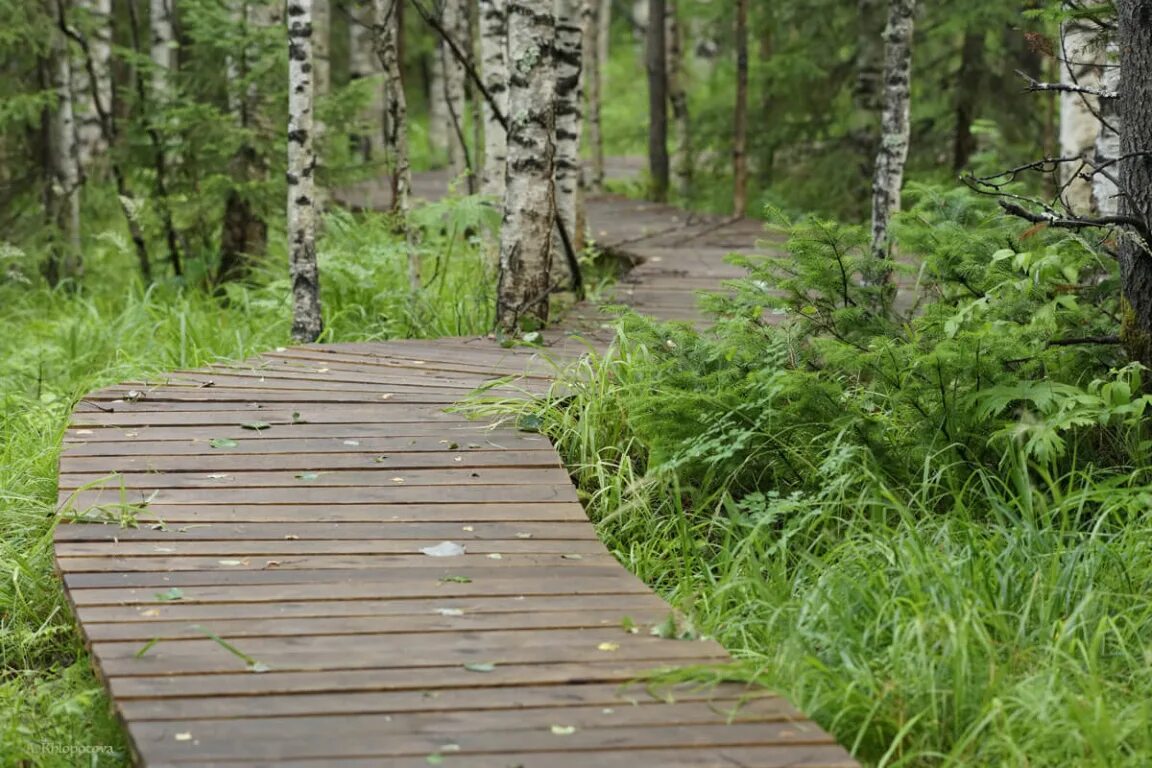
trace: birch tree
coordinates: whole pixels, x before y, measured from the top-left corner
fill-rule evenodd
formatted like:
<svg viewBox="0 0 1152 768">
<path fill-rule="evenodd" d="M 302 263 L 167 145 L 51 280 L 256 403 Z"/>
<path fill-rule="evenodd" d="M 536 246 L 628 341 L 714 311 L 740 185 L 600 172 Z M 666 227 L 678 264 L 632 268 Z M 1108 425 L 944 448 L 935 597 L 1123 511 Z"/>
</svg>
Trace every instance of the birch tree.
<svg viewBox="0 0 1152 768">
<path fill-rule="evenodd" d="M 112 0 L 83 0 L 79 8 L 86 13 L 90 53 L 95 80 L 91 82 L 85 65 L 71 65 L 74 86 L 73 90 L 76 107 L 78 154 L 81 167 L 85 171 L 92 166 L 95 159 L 106 151 L 108 147 L 100 122 L 100 116 L 96 106 L 95 98 L 99 98 L 104 104 L 112 104 L 112 78 L 110 69 L 112 48 Z"/>
<path fill-rule="evenodd" d="M 1105 170 L 1116 166 L 1123 151 L 1121 144 L 1124 117 L 1117 99 L 1098 99 L 1099 130 L 1094 143 L 1092 164 L 1095 169 L 1104 169 L 1092 175 L 1092 200 L 1094 209 L 1104 216 L 1116 215 L 1119 209 L 1120 190 L 1116 180 L 1116 174 Z M 1115 92 L 1119 90 L 1121 79 L 1120 48 L 1114 40 L 1106 46 L 1102 60 L 1103 70 L 1100 80 L 1101 88 L 1107 92 Z"/>
<path fill-rule="evenodd" d="M 167 103 L 171 96 L 170 89 L 170 78 L 177 65 L 177 46 L 174 27 L 175 9 L 176 0 L 151 0 L 149 21 L 150 33 L 150 56 L 152 64 L 152 95 L 157 104 Z"/>
<path fill-rule="evenodd" d="M 289 112 L 288 116 L 287 221 L 293 306 L 292 339 L 298 343 L 316 341 L 323 329 L 319 290 L 319 275 L 316 246 L 317 218 L 314 177 L 316 158 L 313 146 L 314 114 L 312 29 L 312 0 L 287 0 L 287 22 L 289 73 Z"/>
<path fill-rule="evenodd" d="M 646 60 L 649 100 L 649 124 L 648 145 L 651 197 L 658 202 L 667 202 L 670 172 L 667 139 L 668 126 L 667 109 L 666 15 L 666 0 L 649 0 L 648 6 Z"/>
<path fill-rule="evenodd" d="M 410 203 L 411 176 L 407 127 L 407 107 L 399 55 L 401 0 L 374 0 L 373 32 L 375 48 L 385 79 L 385 124 L 384 151 L 391 175 L 392 200 L 393 210 L 398 216 L 407 245 L 407 262 L 409 283 L 413 296 L 421 289 L 421 281 L 419 256 L 414 246 L 412 230 L 408 218 Z"/>
<path fill-rule="evenodd" d="M 1060 83 L 1070 89 L 1059 94 L 1059 133 L 1060 157 L 1089 159 L 1094 153 L 1096 138 L 1102 128 L 1096 116 L 1099 110 L 1099 99 L 1095 95 L 1074 90 L 1081 87 L 1091 89 L 1100 87 L 1100 57 L 1095 33 L 1091 26 L 1079 20 L 1065 22 L 1061 29 L 1060 72 Z M 1082 167 L 1077 163 L 1063 163 L 1060 167 L 1060 180 L 1065 206 L 1069 211 L 1081 214 L 1094 210 L 1092 182 L 1081 173 Z"/>
<path fill-rule="evenodd" d="M 443 93 L 433 96 L 441 99 L 445 109 L 447 139 L 446 143 L 449 165 L 452 175 L 457 178 L 470 171 L 464 134 L 465 120 L 465 69 L 448 43 L 441 39 L 439 47 L 443 73 Z M 467 1 L 463 0 L 445 0 L 443 7 L 442 25 L 461 50 L 468 51 L 467 41 L 469 37 Z"/>
<path fill-rule="evenodd" d="M 556 34 L 552 0 L 507 0 L 509 86 L 508 101 L 508 150 L 497 297 L 496 322 L 498 329 L 508 333 L 542 326 L 547 322 L 550 287 L 551 236 L 555 215 L 553 172 L 555 148 L 553 140 L 555 91 L 553 39 Z"/>
<path fill-rule="evenodd" d="M 80 226 L 80 185 L 81 179 L 77 141 L 77 127 L 75 119 L 72 56 L 68 40 L 61 34 L 56 34 L 52 53 L 52 86 L 57 100 L 50 132 L 50 171 L 49 210 L 59 234 L 48 261 L 46 279 L 53 285 L 66 278 L 77 277 L 81 269 Z M 66 0 L 54 0 L 56 4 L 55 12 L 62 20 L 66 13 Z"/>
<path fill-rule="evenodd" d="M 748 162 L 747 153 L 748 115 L 748 9 L 749 0 L 737 0 L 736 37 L 736 101 L 734 114 L 733 163 L 734 186 L 733 207 L 735 216 L 742 217 L 747 213 Z"/>
<path fill-rule="evenodd" d="M 691 138 L 691 129 L 683 54 L 684 31 L 680 16 L 679 0 L 671 0 L 668 10 L 667 27 L 667 62 L 669 102 L 671 110 L 673 136 L 672 141 L 673 150 L 671 168 L 678 194 L 685 197 L 690 191 L 693 173 L 693 164 Z"/>
<path fill-rule="evenodd" d="M 884 8 L 886 0 L 858 0 L 855 63 L 855 78 L 852 94 L 854 113 L 851 121 L 850 136 L 853 148 L 858 157 L 861 187 L 865 186 L 873 174 L 873 167 L 878 149 L 879 116 L 882 105 L 882 85 L 884 58 Z"/>
<path fill-rule="evenodd" d="M 583 239 L 580 227 L 583 221 L 579 191 L 581 162 L 580 153 L 583 121 L 582 104 L 582 73 L 584 24 L 581 11 L 581 0 L 555 0 L 555 139 L 556 149 L 554 170 L 556 207 L 559 224 L 571 237 L 573 247 L 578 251 L 582 249 Z M 554 282 L 560 282 L 568 269 L 564 258 L 553 258 L 552 265 Z M 565 247 L 558 231 L 555 235 L 554 249 L 558 254 Z"/>
<path fill-rule="evenodd" d="M 603 193 L 604 171 L 604 153 L 601 116 L 603 92 L 603 70 L 606 63 L 608 44 L 607 30 L 611 4 L 605 0 L 585 0 L 584 7 L 585 29 L 584 61 L 583 65 L 586 97 L 587 135 L 591 158 L 591 165 L 588 175 L 586 186 L 591 194 Z"/>
<path fill-rule="evenodd" d="M 374 10 L 371 4 L 355 4 L 350 9 L 348 30 L 349 60 L 349 78 L 355 81 L 372 79 L 371 95 L 358 121 L 365 126 L 365 133 L 354 137 L 356 148 L 365 162 L 371 161 L 375 153 L 381 149 L 385 128 L 384 84 L 378 57 L 376 56 L 373 29 Z"/>
<path fill-rule="evenodd" d="M 881 123 L 881 140 L 874 171 L 872 190 L 871 254 L 876 258 L 886 260 L 890 255 L 889 227 L 892 216 L 900 210 L 901 190 L 910 141 L 910 86 L 912 46 L 916 0 L 890 0 L 888 20 L 884 35 L 885 45 L 884 87 Z"/>
<path fill-rule="evenodd" d="M 507 0 L 479 0 L 479 29 L 482 75 L 485 89 L 496 103 L 496 109 L 485 98 L 482 105 L 484 126 L 484 160 L 481 190 L 484 195 L 502 199 L 504 192 L 504 180 L 506 168 L 507 135 L 496 114 L 508 115 L 508 71 L 506 57 L 507 27 Z"/>
</svg>

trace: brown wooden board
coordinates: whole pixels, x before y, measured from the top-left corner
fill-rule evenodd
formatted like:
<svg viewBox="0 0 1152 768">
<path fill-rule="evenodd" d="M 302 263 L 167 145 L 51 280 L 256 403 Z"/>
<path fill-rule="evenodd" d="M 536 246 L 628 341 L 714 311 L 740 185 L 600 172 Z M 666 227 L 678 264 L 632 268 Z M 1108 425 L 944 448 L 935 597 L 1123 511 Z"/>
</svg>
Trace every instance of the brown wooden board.
<svg viewBox="0 0 1152 768">
<path fill-rule="evenodd" d="M 756 687 L 678 685 L 657 697 L 635 681 L 696 666 L 715 680 L 728 655 L 715 641 L 663 639 L 674 610 L 619 564 L 598 539 L 548 438 L 451 411 L 475 392 L 506 398 L 536 397 L 584 353 L 604 353 L 612 342 L 614 316 L 578 303 L 563 323 L 540 334 L 547 347 L 504 346 L 491 337 L 307 345 L 101 388 L 77 403 L 64 437 L 58 491 L 62 521 L 54 530 L 56 565 L 95 666 L 128 733 L 135 761 L 142 766 L 422 767 L 431 764 L 477 768 L 661 768 L 676 766 L 853 766 L 848 753 L 786 701 Z M 734 249 L 759 254 L 760 223 L 689 214 L 670 206 L 614 198 L 590 201 L 589 226 L 599 246 L 639 266 L 614 288 L 615 300 L 656 318 L 707 326 L 697 295 L 728 290 L 721 281 L 745 274 L 725 259 Z M 443 173 L 416 178 L 419 194 L 435 194 Z M 448 541 L 462 546 L 464 554 L 438 558 L 425 553 Z M 351 194 L 369 204 L 387 196 L 368 183 Z"/>
</svg>

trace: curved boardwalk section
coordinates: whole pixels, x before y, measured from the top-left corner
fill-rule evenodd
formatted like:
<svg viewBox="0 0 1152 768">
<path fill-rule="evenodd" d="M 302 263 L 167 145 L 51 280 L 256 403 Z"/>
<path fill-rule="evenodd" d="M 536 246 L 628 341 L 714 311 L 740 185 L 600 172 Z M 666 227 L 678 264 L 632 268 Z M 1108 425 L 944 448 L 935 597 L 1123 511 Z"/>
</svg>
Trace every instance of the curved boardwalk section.
<svg viewBox="0 0 1152 768">
<path fill-rule="evenodd" d="M 482 338 L 285 348 L 248 361 L 171 374 L 159 381 L 131 382 L 94 393 L 76 407 L 60 466 L 60 506 L 76 522 L 56 527 L 57 563 L 100 674 L 129 733 L 137 764 L 151 766 L 468 766 L 478 768 L 636 766 L 854 766 L 846 751 L 778 696 L 729 684 L 711 688 L 629 684 L 652 671 L 725 661 L 726 652 L 714 642 L 661 639 L 648 631 L 668 618 L 670 608 L 614 560 L 598 541 L 556 452 L 543 436 L 484 425 L 444 410 L 479 385 L 512 374 L 526 393 L 546 388 L 559 361 L 582 353 L 582 343 L 561 340 L 545 352 L 503 349 Z M 647 266 L 670 279 L 696 256 L 669 252 Z M 648 294 L 675 315 L 688 314 L 671 283 Z"/>
</svg>

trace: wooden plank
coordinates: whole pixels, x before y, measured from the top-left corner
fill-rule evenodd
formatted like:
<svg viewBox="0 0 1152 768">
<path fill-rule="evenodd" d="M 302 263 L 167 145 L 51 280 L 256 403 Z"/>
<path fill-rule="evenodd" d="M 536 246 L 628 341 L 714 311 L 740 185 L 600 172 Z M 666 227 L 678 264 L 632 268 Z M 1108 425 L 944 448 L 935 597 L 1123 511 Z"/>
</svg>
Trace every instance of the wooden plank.
<svg viewBox="0 0 1152 768">
<path fill-rule="evenodd" d="M 529 685 L 506 687 L 445 689 L 433 696 L 421 691 L 320 694 L 301 693 L 276 696 L 236 696 L 217 699 L 191 698 L 171 698 L 155 700 L 129 700 L 122 703 L 121 710 L 126 719 L 142 721 L 185 721 L 220 718 L 240 719 L 325 713 L 334 715 L 339 714 L 470 712 L 533 707 L 609 707 L 650 705 L 654 703 L 763 700 L 794 716 L 799 714 L 785 700 L 761 689 L 738 684 L 702 685 L 695 684 L 659 685 L 589 683 L 581 685 Z"/>
<path fill-rule="evenodd" d="M 293 426 L 303 421 L 312 424 L 395 424 L 411 422 L 426 424 L 439 421 L 458 422 L 462 420 L 459 415 L 446 413 L 439 406 L 421 406 L 383 401 L 379 404 L 367 405 L 335 404 L 319 406 L 292 408 L 277 406 L 263 409 L 241 408 L 228 409 L 214 408 L 204 411 L 178 412 L 174 413 L 124 410 L 115 412 L 73 412 L 71 426 L 85 427 L 188 426 L 238 426 L 257 420 L 271 424 L 271 430 L 281 426 Z"/>
<path fill-rule="evenodd" d="M 354 540 L 272 540 L 183 541 L 176 537 L 162 541 L 127 541 L 114 538 L 108 540 L 76 542 L 58 541 L 56 547 L 57 559 L 67 558 L 123 561 L 133 558 L 154 558 L 161 555 L 167 560 L 180 564 L 185 558 L 208 557 L 233 557 L 237 552 L 256 557 L 261 556 L 294 557 L 324 555 L 410 555 L 420 550 L 412 541 L 384 538 L 386 532 L 380 532 L 378 538 Z M 599 540 L 550 540 L 517 538 L 509 540 L 483 540 L 470 542 L 466 545 L 468 554 L 567 554 L 575 552 L 585 555 L 607 555 Z M 74 562 L 76 569 L 85 570 L 85 562 Z"/>
<path fill-rule="evenodd" d="M 669 607 L 650 591 L 630 594 L 572 594 L 564 596 L 486 595 L 467 597 L 440 596 L 430 600 L 395 599 L 379 598 L 296 600 L 287 599 L 272 603 L 244 603 L 241 607 L 228 602 L 191 603 L 183 600 L 140 604 L 80 606 L 76 612 L 84 627 L 106 623 L 124 623 L 145 627 L 157 621 L 201 622 L 240 619 L 251 621 L 264 619 L 352 617 L 392 618 L 403 625 L 402 618 L 437 616 L 444 610 L 460 611 L 461 616 L 526 613 L 540 615 L 556 612 L 577 611 L 595 616 L 617 616 L 668 611 Z"/>
<path fill-rule="evenodd" d="M 461 522 L 414 523 L 397 514 L 373 523 L 307 522 L 248 523 L 244 522 L 181 526 L 172 528 L 152 527 L 124 528 L 111 524 L 66 525 L 57 527 L 54 534 L 56 542 L 73 541 L 112 541 L 189 542 L 195 540 L 232 541 L 272 540 L 279 541 L 320 540 L 368 540 L 385 537 L 395 541 L 455 540 L 466 543 L 482 540 L 512 540 L 524 537 L 536 540 L 597 540 L 594 530 L 581 512 L 581 519 L 528 522 L 510 521 L 478 522 L 469 519 L 470 504 L 460 504 Z M 571 509 L 581 509 L 578 504 L 572 504 Z"/>
<path fill-rule="evenodd" d="M 477 450 L 465 448 L 434 450 L 413 453 L 409 452 L 351 451 L 349 446 L 337 445 L 345 450 L 340 452 L 259 454 L 222 454 L 210 448 L 203 454 L 160 455 L 156 452 L 141 455 L 115 457 L 62 455 L 59 471 L 64 475 L 81 475 L 88 477 L 123 472 L 125 477 L 132 473 L 241 473 L 277 470 L 287 472 L 308 470 L 319 471 L 365 469 L 370 468 L 386 472 L 397 470 L 425 470 L 443 468 L 469 469 L 480 468 L 559 468 L 560 464 L 554 451 L 545 449 L 514 451 Z M 81 478 L 81 484 L 89 481 Z"/>
<path fill-rule="evenodd" d="M 498 665 L 490 673 L 480 674 L 464 669 L 462 665 L 437 668 L 434 673 L 425 668 L 384 668 L 293 672 L 279 671 L 259 675 L 246 672 L 234 672 L 209 675 L 142 675 L 126 677 L 105 677 L 106 685 L 115 700 L 185 697 L 218 697 L 238 695 L 257 695 L 266 696 L 304 693 L 383 692 L 406 691 L 437 692 L 445 689 L 469 687 L 486 689 L 522 685 L 608 683 L 624 684 L 686 666 L 717 664 L 715 655 L 702 653 L 698 658 L 677 658 L 675 663 L 656 660 L 609 660 L 592 662 L 514 663 Z"/>
<path fill-rule="evenodd" d="M 236 449 L 214 449 L 225 455 L 229 450 L 238 450 L 259 445 L 258 441 L 292 438 L 321 438 L 358 439 L 371 437 L 386 438 L 417 438 L 434 436 L 439 439 L 464 443 L 484 440 L 495 434 L 489 424 L 461 418 L 455 422 L 434 423 L 412 422 L 384 424 L 364 423 L 330 424 L 294 423 L 275 430 L 278 437 L 270 434 L 272 430 L 253 431 L 240 425 L 255 419 L 247 418 L 231 424 L 212 426 L 187 426 L 171 425 L 160 427 L 73 427 L 64 434 L 65 444 L 128 441 L 196 441 L 202 447 L 210 447 L 209 440 L 224 438 L 236 440 L 239 444 Z"/>
<path fill-rule="evenodd" d="M 495 612 L 449 616 L 431 613 L 402 617 L 377 615 L 303 618 L 299 617 L 257 619 L 249 617 L 205 620 L 194 626 L 186 620 L 135 620 L 126 622 L 104 623 L 86 622 L 85 635 L 90 642 L 123 641 L 147 642 L 153 639 L 199 639 L 205 637 L 200 626 L 224 638 L 276 637 L 348 635 L 416 634 L 449 633 L 475 637 L 476 633 L 550 629 L 555 630 L 605 628 L 620 630 L 625 621 L 647 631 L 667 618 L 668 611 L 650 607 L 645 611 L 619 612 L 609 618 L 585 610 L 520 613 Z"/>
<path fill-rule="evenodd" d="M 452 486 L 458 488 L 481 486 L 556 486 L 568 482 L 567 470 L 559 467 L 524 467 L 507 466 L 392 469 L 385 461 L 370 469 L 344 469 L 327 467 L 317 461 L 305 466 L 310 470 L 304 473 L 287 470 L 278 472 L 234 470 L 229 472 L 138 472 L 98 475 L 92 473 L 60 475 L 59 486 L 62 490 L 108 488 L 124 486 L 135 489 L 250 489 L 288 487 L 329 488 L 348 488 Z"/>
<path fill-rule="evenodd" d="M 290 454 L 335 454 L 408 455 L 416 453 L 463 453 L 467 455 L 477 451 L 519 452 L 538 451 L 555 455 L 547 438 L 541 435 L 500 430 L 496 431 L 477 431 L 466 434 L 452 433 L 444 437 L 440 432 L 416 436 L 324 437 L 262 437 L 256 440 L 242 434 L 237 446 L 225 449 L 213 448 L 205 438 L 177 439 L 145 439 L 137 438 L 103 441 L 86 440 L 64 443 L 61 460 L 70 461 L 74 457 L 103 457 L 81 466 L 85 472 L 107 468 L 108 460 L 122 458 L 136 462 L 140 455 L 161 460 L 160 468 L 169 457 L 198 456 L 198 463 L 209 458 L 225 462 L 246 460 L 250 456 L 268 457 L 267 461 L 281 461 L 290 458 Z"/>
<path fill-rule="evenodd" d="M 140 527 L 151 528 L 158 525 L 176 533 L 188 533 L 185 524 L 224 523 L 234 524 L 265 523 L 435 523 L 454 522 L 465 524 L 488 522 L 586 522 L 587 517 L 582 507 L 575 503 L 469 503 L 447 504 L 279 504 L 252 505 L 248 504 L 216 504 L 208 505 L 166 504 L 153 502 L 142 508 L 91 508 L 77 520 L 93 522 L 82 526 L 58 526 L 55 530 L 58 541 L 71 540 L 62 537 L 74 536 L 87 541 L 114 541 L 129 538 L 120 532 Z M 122 526 L 115 521 L 122 512 L 135 520 L 136 526 Z M 319 537 L 329 540 L 343 538 L 334 534 Z M 377 533 L 387 533 L 388 529 L 376 527 Z M 364 539 L 376 538 L 368 533 Z"/>
</svg>

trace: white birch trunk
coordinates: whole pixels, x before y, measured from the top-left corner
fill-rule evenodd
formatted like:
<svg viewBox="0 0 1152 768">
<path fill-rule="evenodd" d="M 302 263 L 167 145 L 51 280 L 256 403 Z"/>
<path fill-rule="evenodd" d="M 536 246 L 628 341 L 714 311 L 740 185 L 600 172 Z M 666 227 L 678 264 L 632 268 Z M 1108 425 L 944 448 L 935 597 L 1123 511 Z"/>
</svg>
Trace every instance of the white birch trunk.
<svg viewBox="0 0 1152 768">
<path fill-rule="evenodd" d="M 552 0 L 508 0 L 509 123 L 507 168 L 497 296 L 496 323 L 500 330 L 510 333 L 533 326 L 540 327 L 547 322 L 550 286 L 551 237 L 555 213 L 553 170 L 555 147 L 553 142 L 555 90 L 554 54 L 552 48 L 555 31 Z"/>
<path fill-rule="evenodd" d="M 506 57 L 507 29 L 506 0 L 479 0 L 479 29 L 482 75 L 485 88 L 496 103 L 500 114 L 508 116 L 508 71 Z M 483 104 L 484 136 L 484 160 L 481 191 L 485 195 L 503 199 L 507 144 L 506 131 L 497 118 L 492 107 L 485 98 Z"/>
<path fill-rule="evenodd" d="M 604 171 L 604 156 L 602 126 L 602 103 L 605 68 L 608 45 L 607 25 L 605 19 L 609 17 L 611 3 L 606 0 L 585 0 L 585 33 L 584 62 L 588 141 L 591 152 L 591 161 L 584 187 L 592 194 L 603 193 Z"/>
<path fill-rule="evenodd" d="M 153 65 L 152 76 L 152 96 L 157 106 L 167 103 L 171 97 L 170 86 L 170 79 L 177 66 L 176 43 L 174 28 L 175 0 L 150 0 L 150 57 Z"/>
<path fill-rule="evenodd" d="M 51 131 L 52 199 L 56 207 L 54 214 L 61 236 L 59 246 L 55 250 L 49 272 L 49 280 L 54 283 L 63 278 L 78 276 L 81 270 L 80 223 L 80 188 L 81 178 L 77 140 L 77 127 L 75 116 L 72 55 L 67 41 L 58 31 L 54 53 L 53 87 L 58 98 Z M 64 8 L 57 6 L 57 13 L 63 18 Z"/>
<path fill-rule="evenodd" d="M 445 83 L 444 60 L 441 49 L 444 45 L 439 41 L 432 57 L 431 75 L 428 87 L 428 139 L 430 148 L 436 154 L 444 157 L 448 152 L 449 126 L 450 121 L 445 98 Z"/>
<path fill-rule="evenodd" d="M 465 87 L 466 72 L 450 45 L 441 39 L 440 52 L 443 63 L 444 76 L 442 97 L 444 101 L 446 122 L 448 161 L 452 175 L 458 178 L 468 171 L 467 150 L 464 135 L 466 118 Z M 471 49 L 468 42 L 470 36 L 467 5 L 467 0 L 446 0 L 443 11 L 442 24 L 460 50 L 466 53 Z"/>
<path fill-rule="evenodd" d="M 560 224 L 568 234 L 574 250 L 581 251 L 583 240 L 579 227 L 584 218 L 580 210 L 580 152 L 582 132 L 582 76 L 584 27 L 580 0 L 554 0 L 555 26 L 555 154 L 554 169 L 556 210 Z M 561 235 L 557 231 L 554 235 L 554 254 L 551 265 L 553 282 L 559 284 L 572 277 Z"/>
<path fill-rule="evenodd" d="M 407 127 L 407 107 L 399 58 L 399 5 L 404 0 L 374 0 L 373 32 L 375 48 L 385 79 L 385 107 L 386 113 L 384 147 L 392 178 L 393 209 L 399 216 L 407 245 L 407 263 L 409 284 L 413 297 L 421 288 L 419 255 L 413 241 L 414 234 L 408 219 L 410 204 L 411 177 Z"/>
<path fill-rule="evenodd" d="M 319 290 L 319 275 L 316 246 L 317 221 L 315 179 L 316 158 L 313 146 L 314 114 L 312 35 L 312 0 L 287 0 L 287 22 L 289 65 L 289 89 L 287 195 L 287 224 L 293 304 L 292 339 L 297 342 L 314 342 L 323 329 Z"/>
<path fill-rule="evenodd" d="M 679 3 L 674 0 L 670 0 L 667 10 L 667 30 L 666 35 L 669 102 L 672 120 L 672 150 L 671 167 L 676 191 L 682 197 L 689 194 L 693 175 L 693 164 L 690 123 L 683 57 L 683 27 L 680 21 Z"/>
<path fill-rule="evenodd" d="M 75 100 L 79 159 L 82 170 L 91 166 L 95 158 L 107 151 L 108 147 L 96 101 L 110 109 L 112 98 L 111 58 L 112 26 L 112 11 L 111 0 L 84 0 L 79 6 L 89 15 L 89 48 L 92 67 L 95 73 L 95 88 L 84 64 L 80 62 L 72 64 Z"/>
<path fill-rule="evenodd" d="M 1064 92 L 1059 95 L 1060 116 L 1059 137 L 1061 157 L 1080 157 L 1091 159 L 1094 155 L 1096 139 L 1102 128 L 1095 115 L 1100 107 L 1098 98 L 1087 94 Z M 1092 88 L 1101 86 L 1101 57 L 1092 28 L 1081 23 L 1069 22 L 1062 29 L 1062 50 L 1060 66 L 1061 83 L 1071 86 L 1077 85 Z M 1064 191 L 1063 200 L 1068 210 L 1077 215 L 1088 215 L 1094 210 L 1092 182 L 1080 175 L 1084 170 L 1079 163 L 1065 163 L 1060 165 L 1060 182 Z"/>
<path fill-rule="evenodd" d="M 1103 216 L 1113 216 L 1119 213 L 1121 192 L 1114 180 L 1119 178 L 1120 170 L 1116 161 L 1121 157 L 1122 116 L 1116 99 L 1102 99 L 1099 103 L 1099 115 L 1102 121 L 1095 143 L 1093 162 L 1094 166 L 1104 170 L 1092 176 L 1092 198 L 1096 210 Z M 1104 68 L 1100 83 L 1105 90 L 1119 92 L 1121 83 L 1120 50 L 1114 41 L 1107 45 L 1104 58 Z"/>
<path fill-rule="evenodd" d="M 363 80 L 372 79 L 371 96 L 358 121 L 364 126 L 365 134 L 356 137 L 357 147 L 365 162 L 371 161 L 375 152 L 381 149 L 385 132 L 384 80 L 379 62 L 374 49 L 373 25 L 374 13 L 371 7 L 354 6 L 350 9 L 349 32 L 349 72 L 351 80 Z"/>
<path fill-rule="evenodd" d="M 884 91 L 881 124 L 881 142 L 877 157 L 873 180 L 871 254 L 878 259 L 888 259 L 890 255 L 890 241 L 889 228 L 891 219 L 901 208 L 901 190 L 910 141 L 910 87 L 912 46 L 916 0 L 890 0 L 888 22 L 884 33 L 885 43 Z"/>
</svg>

